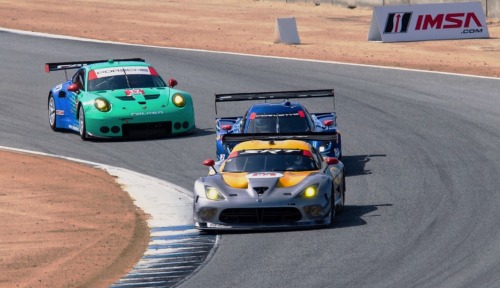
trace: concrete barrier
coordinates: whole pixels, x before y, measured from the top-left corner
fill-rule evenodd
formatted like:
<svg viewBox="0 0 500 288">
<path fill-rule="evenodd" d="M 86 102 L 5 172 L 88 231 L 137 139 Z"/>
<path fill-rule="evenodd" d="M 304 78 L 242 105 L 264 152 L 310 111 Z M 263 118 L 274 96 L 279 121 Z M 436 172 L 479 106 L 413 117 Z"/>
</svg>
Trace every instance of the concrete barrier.
<svg viewBox="0 0 500 288">
<path fill-rule="evenodd" d="M 312 3 L 317 5 L 326 4 L 336 5 L 348 7 L 353 8 L 358 6 L 369 7 L 387 5 L 405 5 L 418 4 L 441 3 L 449 3 L 468 2 L 477 1 L 481 2 L 483 9 L 487 18 L 500 18 L 500 0 L 263 0 L 266 1 L 284 2 L 291 3 Z"/>
<path fill-rule="evenodd" d="M 492 18 L 500 18 L 500 1 L 490 0 L 486 0 L 486 16 Z"/>
</svg>

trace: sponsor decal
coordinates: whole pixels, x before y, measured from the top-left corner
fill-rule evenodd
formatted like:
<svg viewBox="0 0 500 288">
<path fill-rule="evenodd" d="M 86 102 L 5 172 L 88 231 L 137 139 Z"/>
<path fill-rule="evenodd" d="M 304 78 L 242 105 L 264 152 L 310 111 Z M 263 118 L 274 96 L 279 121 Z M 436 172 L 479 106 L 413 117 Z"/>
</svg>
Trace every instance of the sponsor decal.
<svg viewBox="0 0 500 288">
<path fill-rule="evenodd" d="M 116 76 L 123 75 L 135 75 L 139 74 L 146 75 L 151 75 L 151 73 L 148 67 L 138 66 L 128 66 L 126 67 L 101 68 L 93 70 L 97 78 Z"/>
<path fill-rule="evenodd" d="M 125 90 L 125 92 L 126 96 L 130 97 L 134 95 L 142 95 L 140 94 L 144 95 L 145 93 L 143 89 L 131 89 L 129 90 Z"/>
<path fill-rule="evenodd" d="M 249 118 L 251 119 L 259 118 L 263 118 L 282 117 L 295 117 L 299 116 L 300 117 L 304 117 L 304 112 L 302 111 L 298 111 L 300 112 L 295 113 L 285 113 L 277 114 L 279 113 L 271 114 L 262 114 L 250 115 L 254 117 Z M 300 113 L 301 112 L 302 112 L 302 114 Z"/>
<path fill-rule="evenodd" d="M 392 42 L 409 41 L 483 38 L 489 38 L 486 19 L 480 2 L 461 2 L 459 3 L 442 3 L 407 5 L 391 5 L 375 6 L 368 35 L 368 41 L 374 41 Z"/>
<path fill-rule="evenodd" d="M 73 125 L 69 125 L 68 128 L 75 131 L 79 131 L 79 127 Z"/>
<path fill-rule="evenodd" d="M 340 172 L 340 169 L 336 168 L 338 167 L 332 166 L 334 167 L 330 166 L 330 170 L 333 176 L 337 176 Z"/>
<path fill-rule="evenodd" d="M 270 172 L 256 172 L 254 173 L 250 173 L 245 176 L 245 177 L 249 179 L 258 178 L 273 178 L 282 177 L 283 175 L 282 173 Z"/>
<path fill-rule="evenodd" d="M 303 154 L 302 150 L 292 150 L 274 149 L 270 149 L 268 150 L 247 150 L 239 151 L 239 155 L 256 154 L 294 154 L 301 155 Z"/>
<path fill-rule="evenodd" d="M 78 68 L 83 66 L 83 64 L 67 64 L 63 65 L 57 65 L 56 68 L 59 69 L 65 69 Z"/>
<path fill-rule="evenodd" d="M 406 33 L 408 30 L 408 28 L 412 14 L 411 12 L 398 12 L 396 13 L 389 13 L 387 17 L 387 21 L 385 26 L 384 33 Z"/>
<path fill-rule="evenodd" d="M 157 115 L 161 115 L 165 113 L 162 111 L 146 111 L 144 112 L 139 112 L 131 113 L 131 116 L 146 116 Z"/>
<path fill-rule="evenodd" d="M 229 226 L 221 224 L 209 223 L 208 226 L 212 228 L 224 228 L 229 227 Z"/>
<path fill-rule="evenodd" d="M 482 27 L 482 25 L 478 18 L 474 12 L 469 12 L 467 13 L 454 13 L 431 15 L 433 14 L 418 15 L 415 30 L 440 29 L 471 28 L 472 21 L 476 27 Z"/>
<path fill-rule="evenodd" d="M 56 115 L 60 115 L 60 116 L 64 115 L 64 110 L 56 110 Z"/>
</svg>

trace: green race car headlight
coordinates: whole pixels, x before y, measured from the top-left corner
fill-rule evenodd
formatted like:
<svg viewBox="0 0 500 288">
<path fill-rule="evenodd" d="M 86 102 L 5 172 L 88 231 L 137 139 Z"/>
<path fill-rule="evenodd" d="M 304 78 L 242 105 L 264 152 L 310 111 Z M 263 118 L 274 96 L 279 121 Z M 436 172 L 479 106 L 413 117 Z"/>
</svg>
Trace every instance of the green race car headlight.
<svg viewBox="0 0 500 288">
<path fill-rule="evenodd" d="M 179 107 L 183 107 L 187 104 L 186 103 L 184 96 L 180 94 L 174 94 L 172 98 L 172 100 L 175 106 Z"/>
<path fill-rule="evenodd" d="M 207 186 L 205 189 L 206 197 L 211 200 L 218 201 L 224 200 L 225 199 L 220 192 L 216 188 Z"/>
<path fill-rule="evenodd" d="M 107 112 L 111 109 L 111 105 L 110 104 L 106 99 L 100 97 L 95 99 L 94 104 L 96 108 L 97 109 L 102 112 Z"/>
<path fill-rule="evenodd" d="M 303 190 L 300 195 L 304 198 L 306 198 L 308 199 L 316 197 L 318 194 L 318 185 L 311 185 Z"/>
</svg>

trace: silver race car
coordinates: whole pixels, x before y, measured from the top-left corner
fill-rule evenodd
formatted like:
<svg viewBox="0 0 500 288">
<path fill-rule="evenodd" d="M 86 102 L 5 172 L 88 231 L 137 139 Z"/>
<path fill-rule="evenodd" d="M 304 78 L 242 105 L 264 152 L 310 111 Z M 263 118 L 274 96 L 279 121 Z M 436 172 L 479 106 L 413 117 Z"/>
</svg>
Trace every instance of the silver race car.
<svg viewBox="0 0 500 288">
<path fill-rule="evenodd" d="M 315 226 L 328 226 L 332 224 L 335 214 L 341 211 L 344 205 L 346 189 L 345 185 L 344 164 L 335 158 L 323 157 L 306 140 L 328 141 L 336 136 L 334 132 L 330 133 L 311 133 L 292 136 L 274 135 L 226 135 L 224 140 L 238 142 L 227 159 L 219 162 L 210 159 L 203 162 L 204 166 L 209 166 L 209 175 L 196 180 L 194 187 L 194 225 L 201 230 L 237 230 L 295 228 Z"/>
</svg>

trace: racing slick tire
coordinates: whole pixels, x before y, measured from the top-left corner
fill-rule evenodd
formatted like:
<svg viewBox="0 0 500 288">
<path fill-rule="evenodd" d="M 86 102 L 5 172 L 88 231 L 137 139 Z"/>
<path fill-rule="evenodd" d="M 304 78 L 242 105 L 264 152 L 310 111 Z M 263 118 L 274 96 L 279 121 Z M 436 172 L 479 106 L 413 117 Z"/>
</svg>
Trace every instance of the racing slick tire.
<svg viewBox="0 0 500 288">
<path fill-rule="evenodd" d="M 342 183 L 340 184 L 338 188 L 341 196 L 341 203 L 335 207 L 336 211 L 336 213 L 340 213 L 344 209 L 345 201 L 345 179 L 343 176 L 342 181 Z"/>
<path fill-rule="evenodd" d="M 49 124 L 51 128 L 53 131 L 57 131 L 59 130 L 56 126 L 57 122 L 56 111 L 55 101 L 54 97 L 52 93 L 49 94 L 48 103 L 48 118 Z"/>
<path fill-rule="evenodd" d="M 85 125 L 85 115 L 84 110 L 82 105 L 80 105 L 79 108 L 78 116 L 79 122 L 79 133 L 82 140 L 86 141 L 88 138 L 88 137 Z"/>
<path fill-rule="evenodd" d="M 335 196 L 333 184 L 332 184 L 331 201 L 330 218 L 330 226 L 333 226 L 334 221 L 336 214 L 337 206 L 336 208 L 335 201 Z"/>
</svg>

